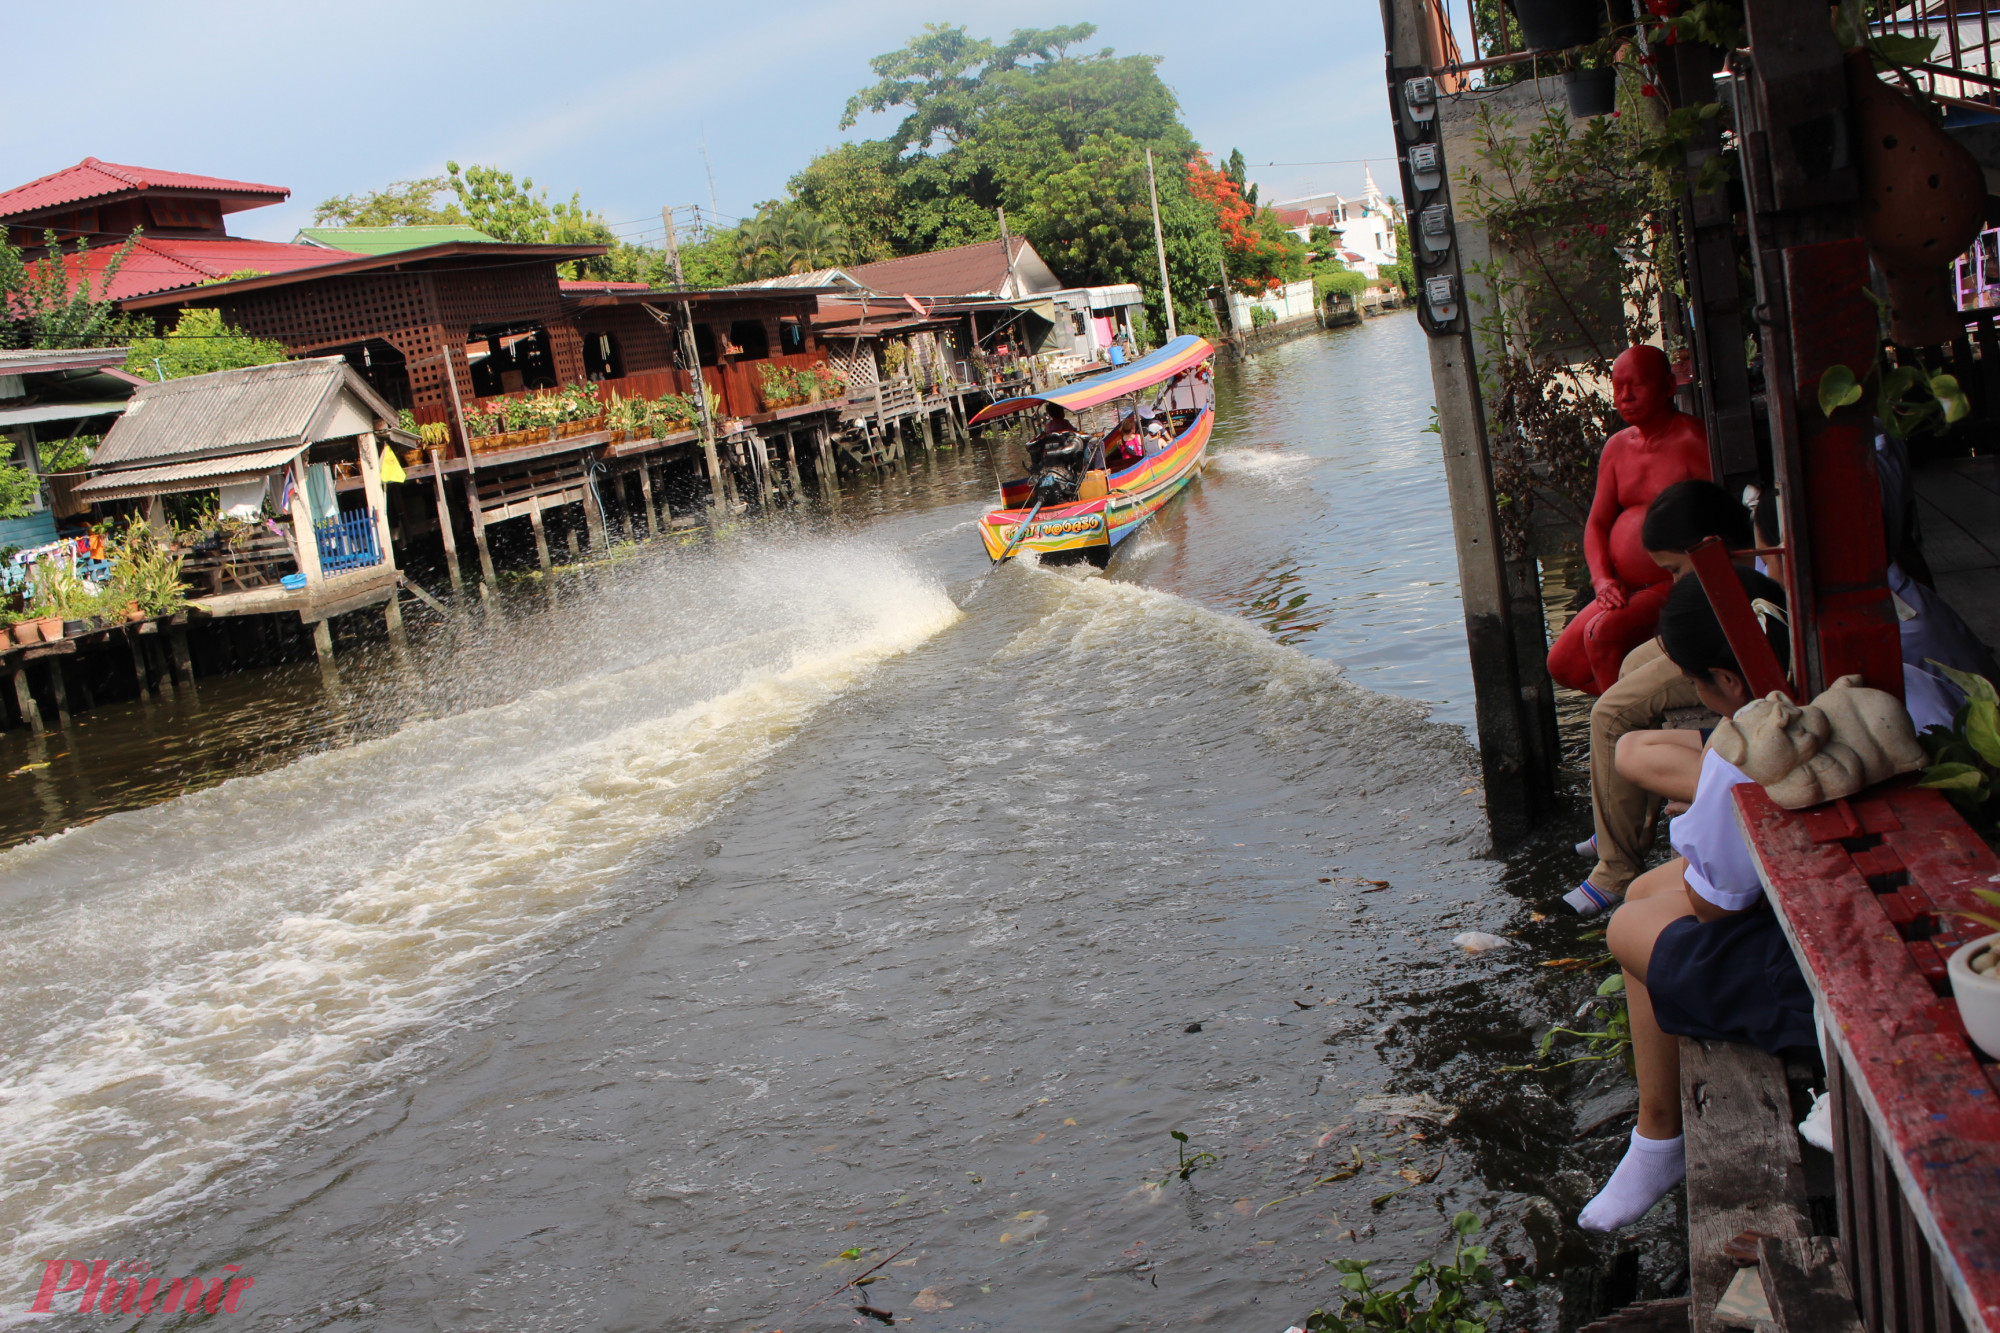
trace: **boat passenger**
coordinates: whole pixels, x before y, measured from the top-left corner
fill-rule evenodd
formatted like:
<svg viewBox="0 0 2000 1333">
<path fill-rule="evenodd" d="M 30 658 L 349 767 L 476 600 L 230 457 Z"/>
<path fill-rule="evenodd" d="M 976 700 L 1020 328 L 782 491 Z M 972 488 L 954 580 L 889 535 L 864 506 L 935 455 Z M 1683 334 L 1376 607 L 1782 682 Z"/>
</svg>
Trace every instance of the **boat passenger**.
<svg viewBox="0 0 2000 1333">
<path fill-rule="evenodd" d="M 1145 458 L 1146 448 L 1138 420 L 1134 414 L 1127 413 L 1106 437 L 1104 443 L 1105 455 L 1108 468 L 1119 469 L 1128 466 Z"/>
<path fill-rule="evenodd" d="M 1730 788 L 1751 779 L 1710 749 L 1702 761 L 1691 808 L 1671 824 L 1671 840 L 1679 856 L 1637 878 L 1610 922 L 1606 942 L 1624 970 L 1640 1105 L 1629 1148 L 1606 1185 L 1580 1212 L 1579 1226 L 1604 1233 L 1633 1224 L 1685 1176 L 1678 1037 L 1750 1042 L 1771 1053 L 1816 1044 L 1812 997 L 1771 907 L 1734 814 Z M 1699 580 L 1685 578 L 1672 585 L 1658 623 L 1666 656 L 1688 677 L 1704 704 L 1727 716 L 1751 700 L 1748 686 Z M 1736 574 L 1749 598 L 1779 605 L 1785 595 L 1774 581 L 1740 566 Z M 1789 658 L 1789 631 L 1775 615 L 1763 627 L 1781 665 Z"/>
</svg>

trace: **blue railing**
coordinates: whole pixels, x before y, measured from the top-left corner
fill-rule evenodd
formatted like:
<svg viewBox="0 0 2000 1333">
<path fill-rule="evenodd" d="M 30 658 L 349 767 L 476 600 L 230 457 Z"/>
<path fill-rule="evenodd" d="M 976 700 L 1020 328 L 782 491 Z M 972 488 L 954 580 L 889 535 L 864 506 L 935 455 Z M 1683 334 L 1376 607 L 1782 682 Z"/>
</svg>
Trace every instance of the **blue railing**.
<svg viewBox="0 0 2000 1333">
<path fill-rule="evenodd" d="M 326 575 L 381 564 L 382 557 L 378 542 L 376 517 L 371 509 L 345 511 L 339 518 L 315 525 L 321 572 Z"/>
</svg>

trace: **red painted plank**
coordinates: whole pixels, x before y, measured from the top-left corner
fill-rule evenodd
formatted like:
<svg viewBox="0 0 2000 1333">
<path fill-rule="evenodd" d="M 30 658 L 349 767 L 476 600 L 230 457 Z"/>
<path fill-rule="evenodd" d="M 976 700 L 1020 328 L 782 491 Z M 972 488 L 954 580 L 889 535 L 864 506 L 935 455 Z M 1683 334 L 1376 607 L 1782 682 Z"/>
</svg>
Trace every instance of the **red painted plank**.
<svg viewBox="0 0 2000 1333">
<path fill-rule="evenodd" d="M 1852 1087 L 1888 1156 L 1902 1190 L 1970 1327 L 2000 1330 L 2000 1096 L 1962 1033 L 1954 1002 L 1939 997 L 1928 980 L 1946 940 L 1906 942 L 1889 918 L 1922 900 L 1945 908 L 1977 905 L 1970 891 L 2000 874 L 2000 862 L 1937 792 L 1911 787 L 1887 788 L 1853 801 L 1851 811 L 1784 812 L 1754 783 L 1735 788 L 1736 804 L 1773 904 L 1809 977 L 1829 1037 L 1849 1068 Z M 1872 892 L 1854 858 L 1833 841 L 1819 840 L 1830 820 L 1882 833 L 1887 848 L 1907 869 L 1913 894 Z M 1880 871 L 1883 858 L 1863 854 L 1862 865 Z"/>
</svg>

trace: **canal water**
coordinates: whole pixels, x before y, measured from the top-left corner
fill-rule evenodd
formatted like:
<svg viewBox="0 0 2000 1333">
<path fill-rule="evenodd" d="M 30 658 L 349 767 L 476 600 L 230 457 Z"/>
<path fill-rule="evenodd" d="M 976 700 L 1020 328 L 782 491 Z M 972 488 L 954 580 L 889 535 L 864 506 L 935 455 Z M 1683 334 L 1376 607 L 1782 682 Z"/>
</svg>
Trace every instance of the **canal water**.
<svg viewBox="0 0 2000 1333">
<path fill-rule="evenodd" d="M 1581 1236 L 1573 1215 L 1619 1153 L 1633 1098 L 1615 1063 L 1520 1073 L 1548 1026 L 1571 1022 L 1599 974 L 1546 963 L 1595 958 L 1602 944 L 1549 906 L 1578 871 L 1567 828 L 1498 859 L 1489 850 L 1470 743 L 1470 689 L 1421 330 L 1400 314 L 1276 347 L 1218 376 L 1220 418 L 1208 475 L 1100 575 L 1018 563 L 989 574 L 973 526 L 995 490 L 991 451 L 966 449 L 821 510 L 644 548 L 513 595 L 505 617 L 419 629 L 410 661 L 361 652 L 329 687 L 314 669 L 202 683 L 199 700 L 97 711 L 65 737 L 0 739 L 8 850 L 0 853 L 0 1324 L 23 1318 L 52 1259 L 103 1260 L 157 1277 L 254 1278 L 231 1318 L 242 1329 L 811 1330 L 880 1325 L 863 1303 L 916 1330 L 1283 1329 L 1339 1295 L 1334 1259 L 1373 1259 L 1385 1281 L 1450 1248 L 1449 1218 L 1470 1209 L 1514 1284 L 1499 1328 L 1573 1329 L 1609 1301 L 1673 1289 L 1675 1205 L 1615 1242 Z M 157 1316 L 57 1315 L 57 1327 L 179 1327 Z M 1465 931 L 1502 941 L 1477 955 L 1453 943 Z"/>
</svg>

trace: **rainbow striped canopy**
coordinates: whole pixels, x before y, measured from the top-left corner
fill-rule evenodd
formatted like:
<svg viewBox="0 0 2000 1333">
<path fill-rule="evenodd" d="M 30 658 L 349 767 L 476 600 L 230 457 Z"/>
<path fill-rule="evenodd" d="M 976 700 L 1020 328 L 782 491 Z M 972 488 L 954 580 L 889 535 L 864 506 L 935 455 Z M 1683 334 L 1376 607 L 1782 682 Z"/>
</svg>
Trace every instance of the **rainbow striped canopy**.
<svg viewBox="0 0 2000 1333">
<path fill-rule="evenodd" d="M 1133 362 L 1061 388 L 995 402 L 977 413 L 969 424 L 975 425 L 1039 405 L 1054 404 L 1074 413 L 1138 391 L 1167 380 L 1202 363 L 1214 353 L 1211 343 L 1196 335 L 1182 335 L 1161 348 Z"/>
</svg>

